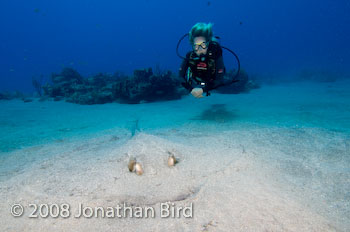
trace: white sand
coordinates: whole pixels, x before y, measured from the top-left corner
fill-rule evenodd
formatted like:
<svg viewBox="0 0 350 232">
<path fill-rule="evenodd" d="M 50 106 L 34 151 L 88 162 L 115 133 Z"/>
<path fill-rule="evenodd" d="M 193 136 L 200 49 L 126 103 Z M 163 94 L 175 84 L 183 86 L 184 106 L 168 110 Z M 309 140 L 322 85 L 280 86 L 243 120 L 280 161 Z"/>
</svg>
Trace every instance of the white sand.
<svg viewBox="0 0 350 232">
<path fill-rule="evenodd" d="M 127 141 L 114 140 L 107 136 L 86 141 L 81 144 L 66 144 L 65 148 L 52 146 L 49 152 L 57 153 L 50 158 L 37 163 L 26 171 L 2 183 L 0 197 L 7 200 L 1 201 L 1 218 L 0 227 L 4 231 L 162 231 L 332 231 L 340 230 L 333 221 L 296 199 L 294 194 L 288 192 L 283 184 L 273 180 L 273 175 L 279 175 L 280 171 L 260 158 L 269 150 L 247 142 L 259 138 L 232 139 L 254 134 L 262 134 L 263 128 L 239 134 L 232 132 L 228 132 L 212 137 L 207 133 L 188 133 L 185 138 L 182 130 L 163 131 L 163 138 L 166 133 L 175 140 L 182 140 L 183 143 L 174 142 L 157 136 L 141 133 Z M 24 216 L 16 219 L 9 214 L 9 206 L 14 203 L 26 205 L 30 203 L 69 203 L 73 210 L 77 209 L 79 203 L 93 207 L 97 206 L 108 207 L 126 202 L 138 206 L 148 205 L 158 209 L 161 203 L 172 200 L 178 206 L 187 206 L 192 202 L 194 209 L 193 218 L 163 219 L 159 214 L 154 218 L 142 219 L 128 218 L 118 219 L 97 218 L 88 219 L 71 217 L 67 219 L 28 219 L 30 209 L 26 206 Z M 139 176 L 127 170 L 128 155 L 134 156 L 144 167 L 145 175 Z M 167 151 L 173 152 L 181 161 L 173 168 L 167 167 Z M 43 152 L 43 147 L 34 152 Z M 82 159 L 87 155 L 90 159 Z"/>
<path fill-rule="evenodd" d="M 348 220 L 350 218 L 348 193 L 350 189 L 349 154 L 350 142 L 348 133 L 314 127 L 284 126 L 249 123 L 225 124 L 226 117 L 203 119 L 200 114 L 203 109 L 193 107 L 190 114 L 182 111 L 165 113 L 178 125 L 151 128 L 155 124 L 165 125 L 161 115 L 150 115 L 152 104 L 137 106 L 148 112 L 143 115 L 140 131 L 133 137 L 129 126 L 102 131 L 91 136 L 59 139 L 48 143 L 29 146 L 4 153 L 1 159 L 2 176 L 0 176 L 0 231 L 7 231 L 348 231 L 350 227 Z M 92 207 L 114 207 L 124 203 L 137 207 L 154 207 L 156 211 L 156 218 L 74 218 L 80 203 Z M 65 219 L 41 218 L 28 218 L 32 209 L 27 206 L 31 204 L 71 204 L 71 216 Z M 174 202 L 178 207 L 193 204 L 193 218 L 160 218 L 160 204 L 168 201 Z M 130 156 L 135 157 L 144 166 L 144 175 L 140 176 L 128 171 L 127 164 Z M 10 215 L 10 206 L 15 203 L 19 203 L 25 206 L 24 216 L 17 218 Z M 168 152 L 172 152 L 181 161 L 172 169 L 167 166 Z M 155 109 L 160 107 L 182 109 L 182 105 L 177 102 L 171 102 L 167 104 L 155 104 Z M 217 95 L 202 104 L 214 104 L 217 99 L 228 102 L 227 98 L 221 98 Z M 246 103 L 251 100 L 247 94 L 240 99 Z M 124 112 L 131 122 L 133 113 Z M 97 110 L 112 108 L 112 104 Z M 156 121 L 146 122 L 153 116 Z M 147 124 L 148 130 L 141 126 Z M 245 114 L 241 110 L 240 117 Z M 115 117 L 123 118 L 122 114 Z M 229 111 L 233 105 L 228 105 Z"/>
</svg>

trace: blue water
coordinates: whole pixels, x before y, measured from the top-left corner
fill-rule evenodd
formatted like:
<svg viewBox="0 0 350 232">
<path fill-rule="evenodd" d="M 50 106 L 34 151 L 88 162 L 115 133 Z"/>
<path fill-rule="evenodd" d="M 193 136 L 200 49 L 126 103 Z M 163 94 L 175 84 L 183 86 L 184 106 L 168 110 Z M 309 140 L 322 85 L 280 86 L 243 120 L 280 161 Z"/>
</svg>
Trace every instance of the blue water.
<svg viewBox="0 0 350 232">
<path fill-rule="evenodd" d="M 348 13 L 350 9 L 348 1 L 315 0 L 305 1 L 298 0 L 276 1 L 226 1 L 222 0 L 204 1 L 166 1 L 152 0 L 120 1 L 101 1 L 93 0 L 72 2 L 67 0 L 52 2 L 42 0 L 28 1 L 4 1 L 0 10 L 0 26 L 1 30 L 0 45 L 0 91 L 11 90 L 32 91 L 31 77 L 43 75 L 47 78 L 54 72 L 59 73 L 63 67 L 73 67 L 86 77 L 100 72 L 113 73 L 118 70 L 130 74 L 136 68 L 155 67 L 157 63 L 164 69 L 177 70 L 181 60 L 176 56 L 175 49 L 178 39 L 190 29 L 197 22 L 214 22 L 214 33 L 221 37 L 221 43 L 232 49 L 239 55 L 243 67 L 252 75 L 278 75 L 280 80 L 293 76 L 304 69 L 315 71 L 323 70 L 342 75 L 349 73 L 350 53 L 348 42 L 350 38 L 348 27 L 350 20 Z M 236 63 L 232 56 L 225 54 L 225 62 L 228 69 L 236 68 Z M 184 41 L 181 51 L 185 53 L 189 48 Z"/>
</svg>

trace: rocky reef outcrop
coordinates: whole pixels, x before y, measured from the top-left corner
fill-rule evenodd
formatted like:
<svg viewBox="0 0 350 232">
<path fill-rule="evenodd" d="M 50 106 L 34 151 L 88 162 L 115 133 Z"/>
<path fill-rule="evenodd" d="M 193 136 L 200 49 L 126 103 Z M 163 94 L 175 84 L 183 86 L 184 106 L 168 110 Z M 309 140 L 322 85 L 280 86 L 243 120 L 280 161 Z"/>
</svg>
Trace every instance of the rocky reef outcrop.
<svg viewBox="0 0 350 232">
<path fill-rule="evenodd" d="M 132 77 L 118 75 L 117 77 L 101 73 L 89 78 L 84 78 L 77 72 L 70 68 L 66 68 L 59 74 L 52 74 L 51 79 L 52 84 L 47 84 L 42 87 L 44 96 L 52 98 L 57 101 L 62 100 L 69 102 L 81 104 L 101 104 L 113 102 L 133 103 L 148 102 L 163 100 L 169 100 L 181 98 L 181 91 L 178 89 L 180 85 L 178 79 L 170 71 L 155 75 L 153 74 L 152 69 L 135 70 Z"/>
<path fill-rule="evenodd" d="M 151 68 L 143 70 L 135 70 L 132 78 L 125 78 L 121 80 L 118 80 L 113 89 L 116 98 L 123 102 L 132 103 L 138 103 L 143 101 L 150 102 L 156 101 L 167 100 L 179 99 L 183 93 L 180 88 L 180 79 L 174 75 L 169 71 L 156 75 L 153 73 Z"/>
<path fill-rule="evenodd" d="M 11 92 L 8 91 L 4 92 L 0 92 L 0 100 L 15 100 L 13 99 L 22 100 L 24 102 L 32 102 L 33 100 L 30 96 L 26 95 L 19 91 L 17 91 Z"/>
<path fill-rule="evenodd" d="M 237 82 L 235 82 L 230 85 L 224 86 L 217 89 L 218 93 L 232 94 L 236 94 L 240 93 L 249 92 L 250 90 L 260 88 L 260 87 L 257 83 L 252 80 L 249 79 L 247 72 L 243 69 L 241 69 L 239 74 L 237 78 L 236 77 Z M 225 78 L 225 82 L 228 82 L 234 78 L 236 74 L 236 71 L 231 71 L 227 72 L 224 78 Z"/>
<path fill-rule="evenodd" d="M 113 102 L 118 102 L 132 104 L 179 99 L 183 95 L 189 94 L 181 85 L 182 79 L 170 71 L 161 71 L 158 69 L 154 73 L 152 68 L 135 70 L 132 76 L 121 75 L 120 73 L 112 75 L 101 73 L 91 77 L 85 78 L 72 68 L 64 68 L 61 73 L 51 75 L 50 82 L 42 86 L 39 85 L 40 81 L 33 81 L 33 85 L 38 92 L 41 101 L 49 99 L 56 101 L 65 100 L 65 101 L 80 104 L 101 104 Z M 231 85 L 220 87 L 216 91 L 223 93 L 235 94 L 251 90 L 259 86 L 249 79 L 246 71 L 242 71 L 238 77 L 239 81 Z M 235 72 L 227 72 L 226 79 L 231 80 L 235 76 Z M 0 99 L 5 97 L 0 94 Z"/>
</svg>

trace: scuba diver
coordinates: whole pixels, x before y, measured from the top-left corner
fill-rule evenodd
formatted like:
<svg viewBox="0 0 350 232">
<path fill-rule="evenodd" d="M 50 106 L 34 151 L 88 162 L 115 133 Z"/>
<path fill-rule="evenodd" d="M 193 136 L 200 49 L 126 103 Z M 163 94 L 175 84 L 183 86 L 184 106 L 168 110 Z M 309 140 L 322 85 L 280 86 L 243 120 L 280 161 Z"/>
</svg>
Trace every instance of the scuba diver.
<svg viewBox="0 0 350 232">
<path fill-rule="evenodd" d="M 222 48 L 225 48 L 235 56 L 238 62 L 238 68 L 237 73 L 234 79 L 239 75 L 240 65 L 239 60 L 236 54 L 227 48 L 221 46 L 213 35 L 212 28 L 213 24 L 197 23 L 192 28 L 189 33 L 184 35 L 179 41 L 177 47 L 177 53 L 179 57 L 183 59 L 183 61 L 179 70 L 179 76 L 183 78 L 185 82 L 182 82 L 182 86 L 188 90 L 194 97 L 199 98 L 203 97 L 203 92 L 208 96 L 210 95 L 209 91 L 225 85 L 228 85 L 238 80 L 224 80 L 225 70 L 222 53 Z M 189 41 L 193 50 L 187 53 L 186 58 L 179 55 L 178 50 L 181 41 L 187 36 L 189 36 Z"/>
</svg>

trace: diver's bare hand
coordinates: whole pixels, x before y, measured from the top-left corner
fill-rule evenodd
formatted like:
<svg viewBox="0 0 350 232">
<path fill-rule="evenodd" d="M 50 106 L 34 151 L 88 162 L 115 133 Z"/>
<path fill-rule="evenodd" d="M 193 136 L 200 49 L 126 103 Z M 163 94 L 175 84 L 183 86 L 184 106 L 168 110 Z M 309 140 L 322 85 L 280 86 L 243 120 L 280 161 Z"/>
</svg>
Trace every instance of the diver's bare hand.
<svg viewBox="0 0 350 232">
<path fill-rule="evenodd" d="M 203 97 L 202 93 L 203 95 L 203 89 L 201 88 L 195 88 L 193 89 L 192 89 L 191 93 L 194 97 L 198 98 L 202 98 Z"/>
</svg>

